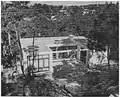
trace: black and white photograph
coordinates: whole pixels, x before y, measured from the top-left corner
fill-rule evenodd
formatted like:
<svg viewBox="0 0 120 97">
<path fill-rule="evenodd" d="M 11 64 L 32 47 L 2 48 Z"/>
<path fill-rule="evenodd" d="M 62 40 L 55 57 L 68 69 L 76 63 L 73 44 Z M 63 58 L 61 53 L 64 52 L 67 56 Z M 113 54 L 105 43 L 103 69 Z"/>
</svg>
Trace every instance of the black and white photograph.
<svg viewBox="0 0 120 97">
<path fill-rule="evenodd" d="M 119 1 L 74 1 L 34 1 L 7 1 L 3 0 L 5 1 L 1 1 L 1 63 L 1 96 L 26 96 L 55 97 L 119 97 Z"/>
</svg>

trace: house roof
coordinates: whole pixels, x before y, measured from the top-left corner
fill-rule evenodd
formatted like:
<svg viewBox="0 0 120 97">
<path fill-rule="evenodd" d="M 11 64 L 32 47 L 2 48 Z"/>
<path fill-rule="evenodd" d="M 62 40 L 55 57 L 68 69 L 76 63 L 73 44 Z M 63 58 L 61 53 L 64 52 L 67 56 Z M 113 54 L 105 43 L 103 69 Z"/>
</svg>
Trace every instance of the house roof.
<svg viewBox="0 0 120 97">
<path fill-rule="evenodd" d="M 63 43 L 62 39 L 63 40 L 69 40 L 69 36 L 66 37 L 41 37 L 35 38 L 35 40 L 34 45 L 39 47 L 39 52 L 48 52 L 51 50 L 48 48 L 48 44 L 49 46 L 54 45 L 55 46 L 56 45 L 57 47 L 58 44 L 65 45 L 70 45 L 71 43 L 74 44 L 72 42 L 70 43 L 71 42 L 67 43 L 69 41 L 66 41 L 66 44 L 65 41 Z M 22 47 L 23 48 L 28 48 L 28 46 L 32 46 L 33 42 L 33 38 L 22 38 L 20 39 Z M 81 44 L 83 40 L 85 40 L 87 39 L 83 36 L 74 36 L 74 39 L 77 40 L 78 43 L 78 39 L 79 40 Z"/>
</svg>

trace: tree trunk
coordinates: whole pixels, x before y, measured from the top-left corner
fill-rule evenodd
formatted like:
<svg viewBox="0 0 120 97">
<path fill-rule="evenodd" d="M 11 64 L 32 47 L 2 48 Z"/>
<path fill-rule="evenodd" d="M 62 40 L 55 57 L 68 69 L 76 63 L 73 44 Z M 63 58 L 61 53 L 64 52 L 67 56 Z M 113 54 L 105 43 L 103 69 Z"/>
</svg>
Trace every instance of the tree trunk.
<svg viewBox="0 0 120 97">
<path fill-rule="evenodd" d="M 33 77 L 33 73 L 34 63 L 34 54 L 35 56 L 34 51 L 34 44 L 35 32 L 33 34 L 33 59 L 32 70 L 32 75 Z"/>
<path fill-rule="evenodd" d="M 21 46 L 20 40 L 20 36 L 18 31 L 15 25 L 14 24 L 16 34 L 16 38 L 19 50 L 20 58 L 20 63 L 22 72 L 24 77 L 26 78 L 24 71 L 24 68 L 22 63 L 23 59 L 22 47 Z"/>
<path fill-rule="evenodd" d="M 24 72 L 24 68 L 22 63 L 23 61 L 23 56 L 22 49 L 20 41 L 20 36 L 18 31 L 15 25 L 14 24 L 16 35 L 17 45 L 18 45 L 20 57 L 20 62 L 22 73 L 25 79 L 26 79 L 25 73 Z M 25 91 L 24 82 L 23 85 L 23 96 L 25 96 Z"/>
</svg>

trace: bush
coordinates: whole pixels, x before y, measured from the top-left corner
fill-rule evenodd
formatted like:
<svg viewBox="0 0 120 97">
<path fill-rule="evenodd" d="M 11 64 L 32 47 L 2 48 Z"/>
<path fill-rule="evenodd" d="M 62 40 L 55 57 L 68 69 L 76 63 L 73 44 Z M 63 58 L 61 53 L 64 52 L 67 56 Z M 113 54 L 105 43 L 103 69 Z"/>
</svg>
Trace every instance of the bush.
<svg viewBox="0 0 120 97">
<path fill-rule="evenodd" d="M 65 77 L 69 76 L 70 73 L 73 73 L 73 69 L 74 70 L 72 66 L 70 65 L 58 65 L 54 67 L 54 70 L 53 77 L 58 78 L 67 78 Z"/>
</svg>

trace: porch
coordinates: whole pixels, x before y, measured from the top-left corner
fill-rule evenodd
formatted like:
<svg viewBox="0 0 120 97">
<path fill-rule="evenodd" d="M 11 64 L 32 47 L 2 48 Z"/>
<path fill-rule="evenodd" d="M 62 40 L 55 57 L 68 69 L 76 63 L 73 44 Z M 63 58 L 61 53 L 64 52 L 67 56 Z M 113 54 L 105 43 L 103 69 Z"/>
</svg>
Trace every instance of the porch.
<svg viewBox="0 0 120 97">
<path fill-rule="evenodd" d="M 41 52 L 37 53 L 34 57 L 34 64 L 33 61 L 33 56 L 27 55 L 26 54 L 27 59 L 26 57 L 26 63 L 28 64 L 24 65 L 24 71 L 28 66 L 32 65 L 31 66 L 33 65 L 34 69 L 34 73 L 40 72 L 44 72 L 49 71 L 52 73 L 53 71 L 53 67 L 57 65 L 62 65 L 64 60 L 69 61 L 72 59 L 78 59 L 78 60 L 83 62 L 83 63 L 87 65 L 88 59 L 88 49 L 83 49 L 77 50 L 78 49 L 74 50 L 70 50 L 58 51 L 45 52 Z"/>
</svg>

